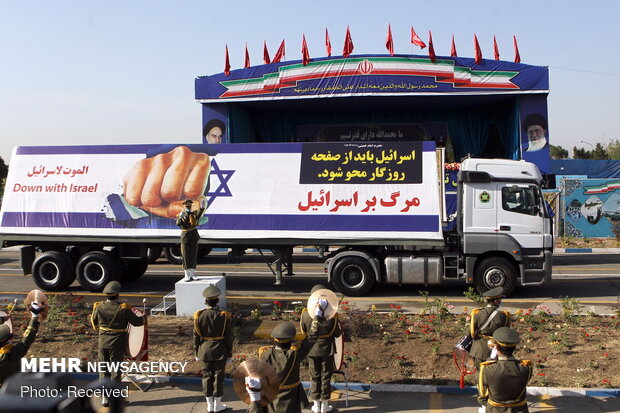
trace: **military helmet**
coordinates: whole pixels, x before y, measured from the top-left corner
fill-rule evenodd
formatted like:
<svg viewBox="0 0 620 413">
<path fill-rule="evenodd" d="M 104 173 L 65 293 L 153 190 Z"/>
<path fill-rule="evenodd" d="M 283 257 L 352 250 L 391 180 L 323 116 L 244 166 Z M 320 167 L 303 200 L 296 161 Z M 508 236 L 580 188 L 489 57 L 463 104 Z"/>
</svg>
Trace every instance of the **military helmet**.
<svg viewBox="0 0 620 413">
<path fill-rule="evenodd" d="M 493 334 L 493 338 L 500 346 L 507 347 L 515 347 L 520 341 L 518 333 L 514 330 L 510 328 L 506 327 L 499 327 Z"/>
<path fill-rule="evenodd" d="M 190 199 L 188 199 L 184 201 L 183 204 L 185 206 L 191 206 L 193 203 L 194 202 Z"/>
<path fill-rule="evenodd" d="M 314 286 L 311 290 L 311 294 L 318 290 L 323 289 L 327 289 L 327 287 L 325 287 L 325 286 L 321 284 L 318 284 Z"/>
<path fill-rule="evenodd" d="M 119 294 L 121 290 L 121 286 L 120 282 L 116 281 L 109 281 L 111 282 L 107 283 L 103 291 L 104 294 L 110 295 L 114 295 Z"/>
<path fill-rule="evenodd" d="M 297 333 L 295 325 L 289 321 L 283 321 L 273 328 L 271 335 L 276 341 L 283 342 L 289 341 L 293 339 Z"/>
<path fill-rule="evenodd" d="M 2 343 L 10 339 L 11 337 L 11 332 L 9 326 L 2 324 L 4 325 L 0 325 L 0 343 Z"/>
<path fill-rule="evenodd" d="M 504 292 L 502 287 L 497 287 L 487 291 L 482 294 L 487 300 L 490 300 L 504 297 Z"/>
<path fill-rule="evenodd" d="M 219 298 L 221 292 L 218 287 L 214 285 L 210 285 L 209 287 L 205 288 L 203 292 L 203 296 L 207 299 Z"/>
</svg>

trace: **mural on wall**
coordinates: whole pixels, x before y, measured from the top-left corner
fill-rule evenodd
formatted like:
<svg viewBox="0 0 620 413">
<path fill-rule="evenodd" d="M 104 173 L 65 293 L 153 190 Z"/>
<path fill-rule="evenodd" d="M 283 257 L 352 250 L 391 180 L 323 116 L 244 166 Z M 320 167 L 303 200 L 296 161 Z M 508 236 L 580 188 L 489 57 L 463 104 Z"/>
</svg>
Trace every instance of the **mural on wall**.
<svg viewBox="0 0 620 413">
<path fill-rule="evenodd" d="M 616 179 L 563 179 L 564 210 L 565 214 L 564 225 L 564 232 L 565 236 L 582 237 L 615 237 L 620 234 L 620 181 Z"/>
</svg>

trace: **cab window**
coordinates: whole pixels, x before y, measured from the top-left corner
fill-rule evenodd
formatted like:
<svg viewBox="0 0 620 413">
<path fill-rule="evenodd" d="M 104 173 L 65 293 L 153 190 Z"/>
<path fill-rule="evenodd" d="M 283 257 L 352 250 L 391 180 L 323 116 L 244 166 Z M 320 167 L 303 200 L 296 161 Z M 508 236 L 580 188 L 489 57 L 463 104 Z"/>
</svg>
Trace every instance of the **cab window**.
<svg viewBox="0 0 620 413">
<path fill-rule="evenodd" d="M 502 188 L 502 208 L 507 211 L 529 215 L 537 215 L 539 211 L 537 206 L 535 194 L 532 189 L 533 188 L 512 186 L 513 187 L 506 187 Z"/>
</svg>

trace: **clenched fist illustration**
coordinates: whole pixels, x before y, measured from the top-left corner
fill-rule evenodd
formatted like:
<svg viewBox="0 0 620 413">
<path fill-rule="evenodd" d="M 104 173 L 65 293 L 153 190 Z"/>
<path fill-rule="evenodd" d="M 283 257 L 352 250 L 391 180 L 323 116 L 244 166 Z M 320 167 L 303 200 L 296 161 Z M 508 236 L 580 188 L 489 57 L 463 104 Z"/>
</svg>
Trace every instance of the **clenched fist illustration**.
<svg viewBox="0 0 620 413">
<path fill-rule="evenodd" d="M 204 198 L 204 192 L 207 186 L 210 172 L 210 156 L 203 153 L 195 153 L 185 146 L 180 146 L 168 152 L 138 161 L 126 175 L 124 181 L 124 195 L 128 203 L 159 216 L 170 218 L 175 218 L 183 209 L 182 202 L 188 198 L 196 201 L 195 206 Z"/>
</svg>

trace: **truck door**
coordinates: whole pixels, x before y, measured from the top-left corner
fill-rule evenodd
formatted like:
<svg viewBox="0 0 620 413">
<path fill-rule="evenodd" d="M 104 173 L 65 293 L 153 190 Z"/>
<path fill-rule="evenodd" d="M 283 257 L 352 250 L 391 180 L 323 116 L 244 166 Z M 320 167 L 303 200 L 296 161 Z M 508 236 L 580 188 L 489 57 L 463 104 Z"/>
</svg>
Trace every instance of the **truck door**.
<svg viewBox="0 0 620 413">
<path fill-rule="evenodd" d="M 544 238 L 545 228 L 544 215 L 541 210 L 540 195 L 537 187 L 524 184 L 517 184 L 502 183 L 497 185 L 497 192 L 500 196 L 500 203 L 497 209 L 497 228 L 498 234 L 508 234 L 520 244 L 523 250 L 523 255 L 541 255 L 544 244 Z"/>
</svg>

